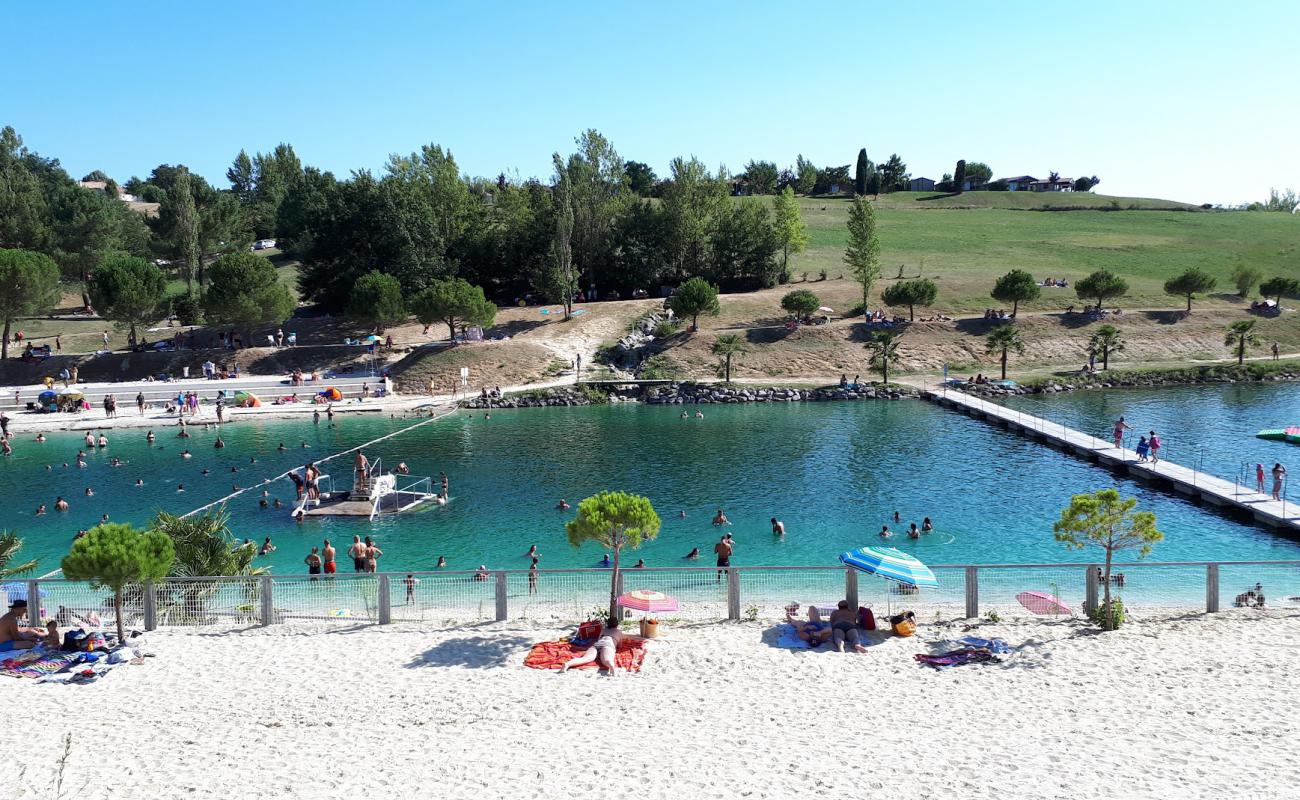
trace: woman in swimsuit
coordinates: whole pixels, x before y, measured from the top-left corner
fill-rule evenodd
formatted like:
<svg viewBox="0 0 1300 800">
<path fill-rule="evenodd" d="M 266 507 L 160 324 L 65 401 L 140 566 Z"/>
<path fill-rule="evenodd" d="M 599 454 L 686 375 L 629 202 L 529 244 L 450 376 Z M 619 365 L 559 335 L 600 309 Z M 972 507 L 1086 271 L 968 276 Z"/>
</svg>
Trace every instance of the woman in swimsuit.
<svg viewBox="0 0 1300 800">
<path fill-rule="evenodd" d="M 615 660 L 618 643 L 626 637 L 619 628 L 617 619 L 612 617 L 606 620 L 606 626 L 601 632 L 595 643 L 581 655 L 570 660 L 561 667 L 561 672 L 565 672 L 572 667 L 580 666 L 597 660 L 601 668 L 606 669 L 612 678 L 615 674 Z"/>
<path fill-rule="evenodd" d="M 806 621 L 798 620 L 787 613 L 787 619 L 794 625 L 796 634 L 801 640 L 808 642 L 811 646 L 816 646 L 830 639 L 832 635 L 830 624 L 822 619 L 819 610 L 811 604 L 808 608 L 808 617 Z"/>
<path fill-rule="evenodd" d="M 925 517 L 923 520 L 922 527 L 921 529 L 923 533 L 928 533 L 933 531 L 933 525 L 929 517 Z"/>
</svg>

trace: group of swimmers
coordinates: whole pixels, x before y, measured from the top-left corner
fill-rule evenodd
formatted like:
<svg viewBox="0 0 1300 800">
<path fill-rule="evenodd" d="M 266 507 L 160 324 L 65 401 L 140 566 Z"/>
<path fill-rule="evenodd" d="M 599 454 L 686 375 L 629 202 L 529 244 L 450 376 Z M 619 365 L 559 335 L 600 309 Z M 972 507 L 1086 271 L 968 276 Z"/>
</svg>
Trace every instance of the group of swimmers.
<svg viewBox="0 0 1300 800">
<path fill-rule="evenodd" d="M 920 527 L 913 521 L 906 532 L 906 536 L 910 539 L 920 539 L 923 534 L 928 534 L 934 532 L 934 527 L 930 518 L 926 515 Z M 882 526 L 882 529 L 878 535 L 882 538 L 890 538 L 896 535 L 887 524 Z M 901 516 L 900 512 L 896 510 L 893 514 L 893 521 L 896 523 L 901 523 Z"/>
</svg>

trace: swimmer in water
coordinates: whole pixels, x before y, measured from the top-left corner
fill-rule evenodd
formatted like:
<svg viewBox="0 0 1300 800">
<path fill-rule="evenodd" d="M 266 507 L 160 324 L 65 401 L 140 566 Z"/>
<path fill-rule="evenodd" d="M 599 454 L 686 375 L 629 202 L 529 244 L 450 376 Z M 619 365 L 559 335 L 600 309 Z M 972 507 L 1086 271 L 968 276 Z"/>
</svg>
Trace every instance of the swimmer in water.
<svg viewBox="0 0 1300 800">
<path fill-rule="evenodd" d="M 259 507 L 262 509 L 266 509 L 270 506 L 266 498 L 261 498 L 259 502 Z"/>
<path fill-rule="evenodd" d="M 55 507 L 56 511 L 66 511 L 69 507 L 69 503 L 60 496 L 56 498 Z"/>
<path fill-rule="evenodd" d="M 135 482 L 135 486 L 143 486 L 144 484 L 143 480 L 138 478 Z"/>
<path fill-rule="evenodd" d="M 147 434 L 146 437 L 147 442 L 152 443 L 155 441 L 155 435 L 151 429 Z"/>
<path fill-rule="evenodd" d="M 688 560 L 697 560 L 700 556 L 700 552 L 698 547 L 694 547 L 684 558 Z"/>
<path fill-rule="evenodd" d="M 524 555 L 525 558 L 530 558 L 530 559 L 539 557 L 536 544 L 533 544 L 529 549 Z"/>
<path fill-rule="evenodd" d="M 772 531 L 773 535 L 783 538 L 785 535 L 785 527 L 783 522 L 774 517 L 771 520 Z"/>
<path fill-rule="evenodd" d="M 98 438 L 97 446 L 100 448 L 107 448 L 109 443 L 105 435 L 101 434 Z"/>
<path fill-rule="evenodd" d="M 46 441 L 46 438 L 43 433 L 38 433 L 35 438 L 35 442 L 42 443 Z"/>
<path fill-rule="evenodd" d="M 40 504 L 38 508 L 35 513 L 37 516 L 46 515 L 46 508 L 44 504 Z"/>
<path fill-rule="evenodd" d="M 301 442 L 301 448 L 303 449 L 307 449 L 311 447 L 305 440 Z"/>
<path fill-rule="evenodd" d="M 570 506 L 565 499 L 561 499 L 555 506 L 556 510 L 566 510 L 570 509 Z"/>
<path fill-rule="evenodd" d="M 683 410 L 680 416 L 681 419 L 686 420 L 684 419 L 689 419 L 689 413 L 684 410 Z"/>
<path fill-rule="evenodd" d="M 210 470 L 205 468 L 201 471 L 201 475 L 205 476 L 210 474 Z"/>
<path fill-rule="evenodd" d="M 880 538 L 888 538 L 893 535 L 890 531 L 887 525 L 881 527 L 883 528 L 879 534 Z"/>
<path fill-rule="evenodd" d="M 277 450 L 282 452 L 286 450 L 287 449 L 283 442 L 280 442 L 277 448 Z"/>
<path fill-rule="evenodd" d="M 900 512 L 897 510 L 893 512 L 893 521 L 900 524 L 901 520 Z"/>
<path fill-rule="evenodd" d="M 723 510 L 720 507 L 712 521 L 713 526 L 719 526 L 732 524 L 726 516 Z"/>
<path fill-rule="evenodd" d="M 704 415 L 702 411 L 698 410 L 697 410 L 694 415 L 696 419 L 703 419 Z"/>
<path fill-rule="evenodd" d="M 253 464 L 257 463 L 256 460 L 256 458 L 250 457 L 250 464 Z"/>
<path fill-rule="evenodd" d="M 929 517 L 925 517 L 922 524 L 921 529 L 923 533 L 928 533 L 933 531 L 933 525 Z"/>
<path fill-rule="evenodd" d="M 226 447 L 224 441 L 220 436 L 218 436 L 214 443 L 214 448 L 219 449 Z"/>
<path fill-rule="evenodd" d="M 608 554 L 604 554 L 602 559 L 599 563 L 599 567 L 610 567 L 612 563 Z"/>
<path fill-rule="evenodd" d="M 448 565 L 444 556 L 439 556 L 436 565 L 437 568 L 444 568 Z"/>
<path fill-rule="evenodd" d="M 88 497 L 94 496 L 94 493 L 91 487 L 86 487 L 85 492 L 84 490 L 84 495 Z"/>
<path fill-rule="evenodd" d="M 912 539 L 919 539 L 921 534 L 920 528 L 919 530 L 917 526 L 914 522 L 910 524 L 910 527 L 907 533 L 908 537 Z"/>
<path fill-rule="evenodd" d="M 182 458 L 187 459 L 191 458 L 192 454 L 187 450 L 183 450 L 180 454 Z"/>
<path fill-rule="evenodd" d="M 185 490 L 183 484 L 178 484 L 177 490 L 175 490 L 179 493 L 183 493 Z M 142 486 L 142 483 L 137 484 Z"/>
</svg>

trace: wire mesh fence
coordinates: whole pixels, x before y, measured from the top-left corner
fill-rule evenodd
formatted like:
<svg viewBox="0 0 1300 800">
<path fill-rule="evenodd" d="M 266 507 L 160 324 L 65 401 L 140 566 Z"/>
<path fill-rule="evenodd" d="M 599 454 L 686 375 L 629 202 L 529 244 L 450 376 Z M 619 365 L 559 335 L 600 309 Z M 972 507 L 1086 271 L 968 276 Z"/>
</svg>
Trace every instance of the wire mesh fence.
<svg viewBox="0 0 1300 800">
<path fill-rule="evenodd" d="M 129 585 L 123 589 L 122 612 L 125 627 L 245 626 L 254 624 L 415 622 L 430 625 L 456 625 L 482 621 L 519 619 L 563 625 L 600 616 L 608 610 L 612 573 L 604 568 L 536 571 L 428 572 L 346 576 L 169 578 L 147 586 Z M 655 590 L 676 598 L 680 609 L 655 615 L 664 620 L 779 619 L 791 605 L 833 607 L 841 600 L 871 608 L 879 618 L 909 610 L 926 619 L 953 619 L 995 612 L 1001 616 L 1081 615 L 1102 600 L 1108 585 L 1098 564 L 1075 563 L 1015 565 L 934 565 L 938 586 L 917 588 L 838 566 L 628 569 L 618 575 L 617 591 Z M 1300 561 L 1238 562 L 1123 563 L 1112 566 L 1108 589 L 1135 616 L 1173 611 L 1300 606 Z M 39 597 L 39 610 L 29 615 L 35 620 L 57 619 L 62 626 L 112 626 L 116 621 L 113 591 L 67 580 L 18 580 L 0 584 L 0 602 Z"/>
</svg>

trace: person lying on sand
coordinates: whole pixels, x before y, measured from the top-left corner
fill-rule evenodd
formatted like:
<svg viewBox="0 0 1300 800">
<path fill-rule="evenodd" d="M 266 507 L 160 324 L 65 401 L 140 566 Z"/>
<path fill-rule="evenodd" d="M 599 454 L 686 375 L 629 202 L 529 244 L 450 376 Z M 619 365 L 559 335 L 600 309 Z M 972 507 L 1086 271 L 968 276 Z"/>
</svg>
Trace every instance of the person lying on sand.
<svg viewBox="0 0 1300 800">
<path fill-rule="evenodd" d="M 832 637 L 836 648 L 839 652 L 845 652 L 845 643 L 847 642 L 853 645 L 856 652 L 865 653 L 867 649 L 861 644 L 857 627 L 858 621 L 856 612 L 850 609 L 847 600 L 841 600 L 838 604 L 837 609 L 831 616 Z"/>
<path fill-rule="evenodd" d="M 818 609 L 814 605 L 808 606 L 807 620 L 800 620 L 787 611 L 787 620 L 794 625 L 796 635 L 802 640 L 807 642 L 814 647 L 823 643 L 831 638 L 832 632 L 830 624 L 823 620 Z"/>
<path fill-rule="evenodd" d="M 611 617 L 606 620 L 605 625 L 593 646 L 589 648 L 581 655 L 567 661 L 560 669 L 561 673 L 566 672 L 572 667 L 578 666 L 598 661 L 600 667 L 606 670 L 609 677 L 614 677 L 616 666 L 615 660 L 618 643 L 626 637 L 619 628 L 618 619 Z"/>
</svg>

